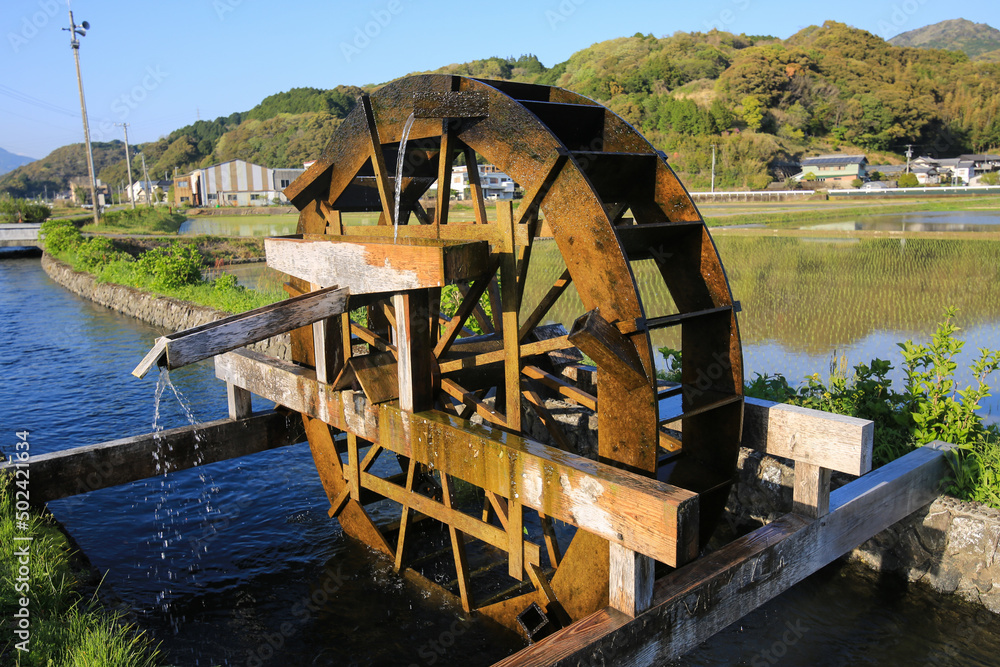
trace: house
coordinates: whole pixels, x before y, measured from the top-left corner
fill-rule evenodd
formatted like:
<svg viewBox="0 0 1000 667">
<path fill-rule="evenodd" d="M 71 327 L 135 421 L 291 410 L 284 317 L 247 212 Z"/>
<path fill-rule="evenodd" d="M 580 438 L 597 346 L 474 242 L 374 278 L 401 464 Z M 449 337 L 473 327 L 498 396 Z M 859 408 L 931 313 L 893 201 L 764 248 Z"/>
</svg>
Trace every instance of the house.
<svg viewBox="0 0 1000 667">
<path fill-rule="evenodd" d="M 276 199 L 284 203 L 288 202 L 282 191 L 305 169 L 274 169 L 237 159 L 193 171 L 189 175 L 174 178 L 175 191 L 174 204 L 189 203 L 194 206 L 236 206 L 240 207 L 268 205 Z"/>
<path fill-rule="evenodd" d="M 897 181 L 902 174 L 906 173 L 906 165 L 878 164 L 880 165 L 868 165 L 866 168 L 866 175 L 869 177 L 876 172 L 882 175 L 882 181 Z"/>
<path fill-rule="evenodd" d="M 949 181 L 954 185 L 966 185 L 970 183 L 974 177 L 975 162 L 958 157 L 959 158 L 946 158 L 937 160 L 939 171 L 942 177 L 947 175 Z"/>
<path fill-rule="evenodd" d="M 801 163 L 801 172 L 794 177 L 798 180 L 805 180 L 809 174 L 813 175 L 815 181 L 827 185 L 841 186 L 846 187 L 855 179 L 866 180 L 867 175 L 866 171 L 867 159 L 865 155 L 822 155 L 803 159 Z"/>
<path fill-rule="evenodd" d="M 513 199 L 516 185 L 511 177 L 499 170 L 495 165 L 478 165 L 479 178 L 484 198 L 488 200 L 506 200 Z M 469 175 L 467 166 L 456 166 L 452 171 L 451 190 L 457 191 L 457 199 L 467 199 L 471 197 Z M 430 185 L 430 190 L 436 190 L 437 183 Z"/>
<path fill-rule="evenodd" d="M 910 168 L 910 172 L 916 176 L 917 180 L 920 185 L 932 185 L 940 183 L 940 174 L 937 166 L 933 164 L 925 164 L 911 164 Z"/>
<path fill-rule="evenodd" d="M 70 190 L 69 199 L 76 204 L 85 204 L 89 199 L 91 194 L 90 189 L 90 181 L 88 177 L 73 177 L 69 179 Z M 96 191 L 99 203 L 102 207 L 111 201 L 111 194 L 110 187 L 99 179 L 95 179 Z M 82 195 L 83 199 L 78 198 Z"/>
<path fill-rule="evenodd" d="M 157 190 L 161 191 L 165 199 L 173 182 L 166 180 L 141 180 L 133 182 L 131 188 L 126 188 L 126 197 L 131 201 L 144 204 L 155 204 L 157 201 Z"/>
<path fill-rule="evenodd" d="M 984 174 L 993 171 L 1000 171 L 1000 156 L 996 155 L 982 154 L 959 155 L 959 159 L 963 161 L 973 162 L 973 174 L 970 183 L 974 179 L 976 180 Z"/>
</svg>

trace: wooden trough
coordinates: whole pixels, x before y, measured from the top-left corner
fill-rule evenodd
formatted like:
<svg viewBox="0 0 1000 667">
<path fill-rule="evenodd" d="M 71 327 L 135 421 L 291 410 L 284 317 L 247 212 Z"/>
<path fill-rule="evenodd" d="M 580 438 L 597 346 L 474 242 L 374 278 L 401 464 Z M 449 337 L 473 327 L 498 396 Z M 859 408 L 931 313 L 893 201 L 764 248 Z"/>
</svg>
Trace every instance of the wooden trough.
<svg viewBox="0 0 1000 667">
<path fill-rule="evenodd" d="M 432 75 L 406 78 L 361 99 L 317 162 L 285 192 L 301 212 L 297 235 L 265 241 L 268 265 L 288 275 L 288 301 L 160 339 L 134 372 L 212 357 L 230 396 L 230 419 L 203 428 L 220 443 L 214 460 L 295 441 L 294 429 L 259 437 L 285 416 L 251 414 L 251 394 L 298 414 L 331 506 L 345 533 L 392 558 L 397 571 L 409 571 L 423 522 L 445 524 L 456 577 L 451 592 L 464 609 L 526 635 L 535 643 L 501 665 L 651 664 L 679 654 L 931 500 L 944 469 L 945 444 L 930 446 L 871 473 L 871 422 L 745 399 L 736 304 L 710 235 L 698 211 L 662 156 L 618 116 L 591 100 L 558 88 Z M 729 496 L 741 444 L 795 461 L 794 507 L 787 516 L 709 554 L 704 550 Z M 440 187 L 427 209 L 420 202 L 434 182 L 448 184 L 458 155 L 470 166 L 484 159 L 511 175 L 525 191 L 521 203 L 499 202 L 490 217 L 478 168 L 469 170 L 474 224 L 452 220 L 449 187 Z M 565 431 L 546 406 L 553 396 L 597 414 L 597 461 L 572 451 Z M 535 304 L 526 303 L 533 245 L 541 238 L 553 238 L 565 268 Z M 679 384 L 657 380 L 650 331 L 678 327 L 684 363 Z M 58 454 L 63 474 L 82 476 L 118 451 L 143 451 L 141 443 L 120 442 Z M 653 262 L 676 312 L 647 313 L 632 271 L 637 262 Z M 542 326 L 551 308 L 572 284 L 585 308 L 570 332 L 554 335 Z M 292 359 L 284 362 L 241 347 L 286 331 L 292 335 Z M 399 520 L 390 526 L 375 523 L 365 507 L 386 499 L 399 505 Z M 107 486 L 150 472 L 138 466 L 96 478 Z M 546 443 L 529 436 L 522 417 L 530 410 L 544 428 Z M 344 212 L 378 212 L 378 225 L 351 225 Z M 862 477 L 830 494 L 831 470 Z M 484 594 L 482 573 L 505 584 L 501 594 Z M 233 432 L 255 430 L 253 443 L 235 450 Z M 493 560 L 470 567 L 471 543 Z M 596 378 L 596 392 L 571 380 L 586 374 Z M 457 293 L 448 313 L 442 307 L 444 289 Z M 585 369 L 582 352 L 596 365 Z"/>
</svg>

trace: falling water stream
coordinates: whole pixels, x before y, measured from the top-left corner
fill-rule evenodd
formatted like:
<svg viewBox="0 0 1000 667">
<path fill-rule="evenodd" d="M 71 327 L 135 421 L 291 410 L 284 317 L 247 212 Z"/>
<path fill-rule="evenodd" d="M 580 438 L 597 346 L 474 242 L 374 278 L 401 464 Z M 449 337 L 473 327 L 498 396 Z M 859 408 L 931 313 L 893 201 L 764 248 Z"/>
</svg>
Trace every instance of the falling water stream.
<svg viewBox="0 0 1000 667">
<path fill-rule="evenodd" d="M 411 113 L 405 122 L 401 137 L 396 167 L 394 212 L 393 220 L 394 224 L 394 244 L 398 239 L 398 232 L 401 200 L 402 182 L 407 143 L 410 131 L 416 117 Z"/>
</svg>

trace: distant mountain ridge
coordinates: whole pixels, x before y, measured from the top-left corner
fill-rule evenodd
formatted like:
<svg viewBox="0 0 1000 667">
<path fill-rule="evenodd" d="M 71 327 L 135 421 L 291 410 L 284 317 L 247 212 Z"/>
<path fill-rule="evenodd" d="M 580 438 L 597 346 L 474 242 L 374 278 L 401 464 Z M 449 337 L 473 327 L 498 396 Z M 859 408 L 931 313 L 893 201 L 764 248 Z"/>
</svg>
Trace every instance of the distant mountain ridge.
<svg viewBox="0 0 1000 667">
<path fill-rule="evenodd" d="M 1000 49 L 1000 31 L 984 23 L 976 23 L 960 18 L 944 21 L 900 34 L 887 41 L 894 46 L 940 49 L 964 52 L 971 58 Z"/>
<path fill-rule="evenodd" d="M 35 161 L 35 158 L 28 157 L 12 153 L 0 147 L 0 174 L 6 173 L 31 162 Z"/>
</svg>

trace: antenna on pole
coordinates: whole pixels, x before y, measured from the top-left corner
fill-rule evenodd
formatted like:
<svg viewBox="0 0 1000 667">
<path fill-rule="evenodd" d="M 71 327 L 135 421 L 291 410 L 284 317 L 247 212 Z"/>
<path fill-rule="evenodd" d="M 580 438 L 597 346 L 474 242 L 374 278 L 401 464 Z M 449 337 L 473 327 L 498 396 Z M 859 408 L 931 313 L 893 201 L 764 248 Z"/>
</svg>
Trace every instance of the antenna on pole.
<svg viewBox="0 0 1000 667">
<path fill-rule="evenodd" d="M 78 83 L 88 165 L 88 171 L 93 209 L 93 217 L 95 226 L 100 223 L 100 203 L 98 199 L 94 166 L 86 106 L 80 66 L 79 49 L 80 42 L 76 35 L 85 36 L 90 27 L 89 22 L 83 21 L 80 25 L 75 24 L 72 9 L 69 10 L 70 27 L 61 29 L 71 33 L 71 47 L 74 53 Z"/>
</svg>

